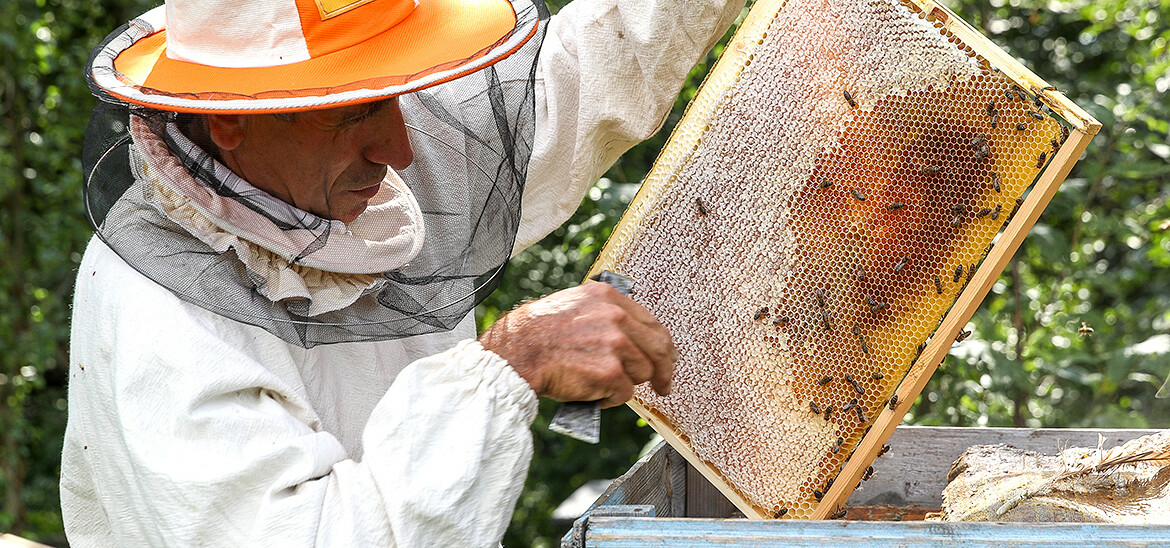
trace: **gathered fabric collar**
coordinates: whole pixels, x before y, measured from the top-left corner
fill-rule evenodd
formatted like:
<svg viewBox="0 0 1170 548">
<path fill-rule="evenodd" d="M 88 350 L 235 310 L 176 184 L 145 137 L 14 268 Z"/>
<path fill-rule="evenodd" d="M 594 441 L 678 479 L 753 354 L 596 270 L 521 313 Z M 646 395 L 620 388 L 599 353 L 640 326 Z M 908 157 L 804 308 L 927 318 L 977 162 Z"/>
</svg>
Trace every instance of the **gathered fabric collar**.
<svg viewBox="0 0 1170 548">
<path fill-rule="evenodd" d="M 131 149 L 131 164 L 136 178 L 142 185 L 145 200 L 181 227 L 220 254 L 232 250 L 245 267 L 258 292 L 273 301 L 291 301 L 309 317 L 345 308 L 366 294 L 378 291 L 386 284 L 384 273 L 399 269 L 417 256 L 424 242 L 425 228 L 419 205 L 408 187 L 394 171 L 388 168 L 380 191 L 370 201 L 369 208 L 351 223 L 325 219 L 292 206 L 249 184 L 191 142 L 173 122 L 165 125 L 166 140 L 153 132 L 146 123 L 132 116 L 130 131 L 135 144 Z M 211 168 L 212 176 L 234 196 L 246 197 L 247 204 L 216 191 L 190 174 L 172 147 L 196 156 L 196 161 Z"/>
</svg>

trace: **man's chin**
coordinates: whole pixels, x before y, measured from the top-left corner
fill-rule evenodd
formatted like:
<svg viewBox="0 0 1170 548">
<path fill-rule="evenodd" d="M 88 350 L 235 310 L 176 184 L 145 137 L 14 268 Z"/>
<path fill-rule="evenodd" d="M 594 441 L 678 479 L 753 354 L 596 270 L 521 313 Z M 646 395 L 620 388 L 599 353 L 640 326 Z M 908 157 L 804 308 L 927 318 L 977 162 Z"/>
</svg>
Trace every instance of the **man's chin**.
<svg viewBox="0 0 1170 548">
<path fill-rule="evenodd" d="M 357 206 L 351 209 L 347 212 L 337 217 L 337 220 L 347 224 L 354 222 L 368 207 L 368 201 L 363 201 Z"/>
</svg>

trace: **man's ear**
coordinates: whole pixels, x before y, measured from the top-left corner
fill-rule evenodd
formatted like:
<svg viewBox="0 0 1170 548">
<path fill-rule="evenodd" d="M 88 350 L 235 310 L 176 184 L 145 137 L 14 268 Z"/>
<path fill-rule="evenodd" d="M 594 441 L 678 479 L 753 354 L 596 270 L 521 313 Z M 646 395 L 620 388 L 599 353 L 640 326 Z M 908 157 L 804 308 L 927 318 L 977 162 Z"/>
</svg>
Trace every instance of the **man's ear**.
<svg viewBox="0 0 1170 548">
<path fill-rule="evenodd" d="M 233 150 L 240 145 L 244 137 L 244 130 L 246 122 L 246 116 L 229 114 L 207 114 L 209 137 L 222 150 Z"/>
</svg>

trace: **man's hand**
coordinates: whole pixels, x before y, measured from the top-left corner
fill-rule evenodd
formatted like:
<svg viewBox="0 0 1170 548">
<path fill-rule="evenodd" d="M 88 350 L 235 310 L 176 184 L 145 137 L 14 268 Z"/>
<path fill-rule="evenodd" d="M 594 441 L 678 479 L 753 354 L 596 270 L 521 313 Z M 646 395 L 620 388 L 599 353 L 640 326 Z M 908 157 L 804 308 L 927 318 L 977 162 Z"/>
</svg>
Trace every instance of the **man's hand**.
<svg viewBox="0 0 1170 548">
<path fill-rule="evenodd" d="M 561 401 L 600 401 L 602 407 L 617 406 L 631 399 L 634 385 L 650 381 L 657 394 L 668 395 L 677 354 L 668 332 L 649 311 L 604 283 L 590 282 L 523 305 L 498 320 L 480 339 L 483 346 L 505 359 L 532 387 L 538 395 Z"/>
</svg>

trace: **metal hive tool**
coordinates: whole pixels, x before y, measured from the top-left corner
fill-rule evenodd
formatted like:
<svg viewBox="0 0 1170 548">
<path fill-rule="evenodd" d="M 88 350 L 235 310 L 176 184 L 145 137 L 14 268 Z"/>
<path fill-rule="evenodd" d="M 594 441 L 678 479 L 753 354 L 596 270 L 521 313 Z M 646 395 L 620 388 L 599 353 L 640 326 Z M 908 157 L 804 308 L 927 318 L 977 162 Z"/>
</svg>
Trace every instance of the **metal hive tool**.
<svg viewBox="0 0 1170 548">
<path fill-rule="evenodd" d="M 837 514 L 925 384 L 1047 203 L 1101 124 L 945 8 L 927 0 L 758 0 L 688 109 L 592 270 L 621 272 L 639 284 L 635 298 L 668 326 L 680 351 L 672 394 L 664 398 L 641 386 L 630 405 L 749 517 L 826 518 Z"/>
</svg>

